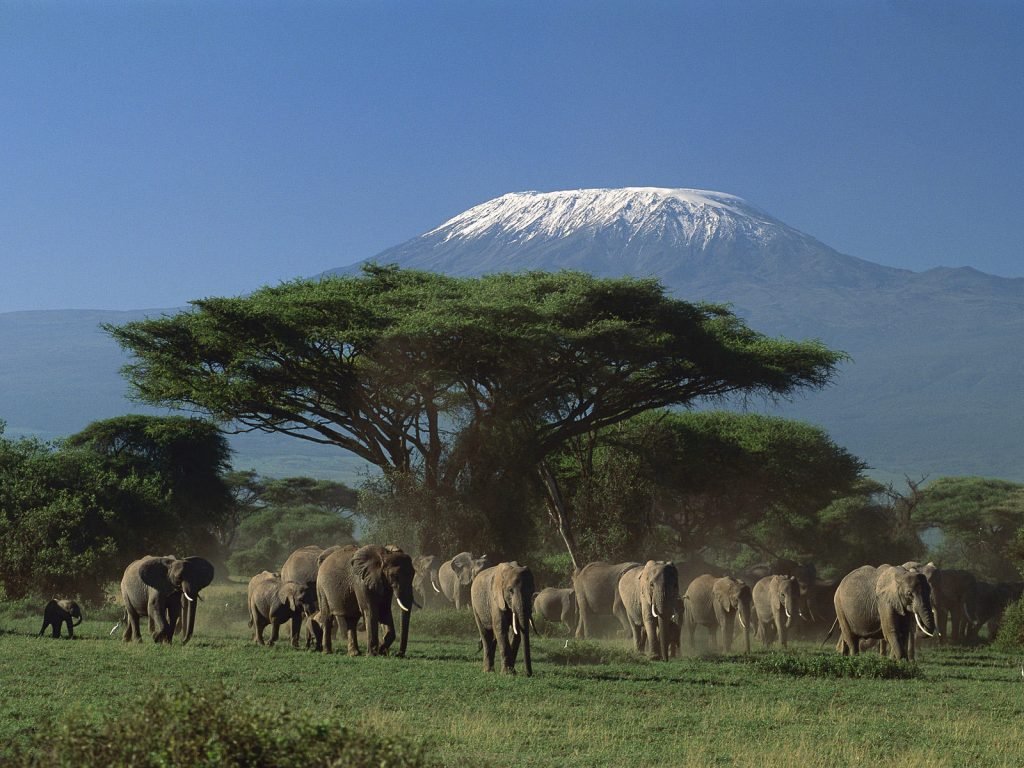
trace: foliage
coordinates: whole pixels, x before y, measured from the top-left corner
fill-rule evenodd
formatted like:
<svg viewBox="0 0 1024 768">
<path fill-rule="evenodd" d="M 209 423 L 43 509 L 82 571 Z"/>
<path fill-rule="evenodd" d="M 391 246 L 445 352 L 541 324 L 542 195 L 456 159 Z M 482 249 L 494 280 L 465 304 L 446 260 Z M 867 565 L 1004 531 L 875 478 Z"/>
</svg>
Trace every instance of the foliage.
<svg viewBox="0 0 1024 768">
<path fill-rule="evenodd" d="M 788 546 L 807 552 L 815 549 L 819 510 L 858 486 L 864 464 L 833 442 L 822 429 L 787 419 L 719 411 L 681 412 L 649 412 L 605 430 L 586 446 L 579 441 L 561 464 L 563 486 L 572 493 L 572 504 L 584 524 L 580 547 L 590 559 L 617 559 L 647 556 L 665 557 L 743 543 L 760 553 L 781 554 Z"/>
<path fill-rule="evenodd" d="M 564 504 L 546 459 L 573 438 L 610 426 L 647 410 L 732 393 L 784 395 L 802 386 L 821 387 L 829 381 L 841 356 L 818 343 L 771 339 L 752 330 L 723 306 L 692 304 L 670 298 L 656 280 L 602 279 L 576 272 L 503 274 L 461 279 L 388 267 L 368 267 L 362 276 L 303 281 L 263 289 L 242 298 L 213 298 L 193 302 L 192 312 L 105 328 L 136 358 L 124 370 L 138 398 L 153 405 L 192 408 L 247 428 L 284 433 L 349 450 L 386 471 L 417 478 L 431 491 L 469 485 L 479 492 L 497 476 L 478 461 L 498 435 L 515 443 L 516 468 L 533 467 L 540 471 L 553 520 L 575 558 L 572 512 Z M 527 477 L 505 477 L 506 488 L 522 487 Z M 438 542 L 420 539 L 418 549 L 431 551 Z M 443 503 L 423 508 L 443 517 Z M 419 534 L 433 530 L 436 519 L 421 527 Z"/>
<path fill-rule="evenodd" d="M 824 654 L 792 653 L 775 652 L 750 657 L 757 669 L 764 672 L 787 675 L 795 677 L 844 678 L 909 679 L 917 679 L 925 676 L 920 664 L 895 661 L 889 657 L 871 653 L 854 656 L 847 656 L 831 653 Z"/>
<path fill-rule="evenodd" d="M 98 725 L 81 716 L 44 731 L 25 748 L 12 755 L 10 766 L 138 766 L 142 768 L 182 765 L 213 768 L 413 768 L 429 764 L 421 752 L 389 737 L 373 735 L 327 721 L 311 722 L 291 714 L 285 707 L 270 711 L 240 702 L 235 692 L 219 686 L 186 685 L 179 690 L 157 691 L 139 702 L 127 702 L 121 715 L 110 717 Z"/>
<path fill-rule="evenodd" d="M 548 661 L 554 664 L 571 665 L 600 665 L 629 663 L 630 664 L 649 664 L 650 660 L 648 656 L 638 653 L 634 650 L 602 642 L 572 640 L 562 647 L 549 648 L 546 655 Z"/>
<path fill-rule="evenodd" d="M 291 552 L 303 546 L 314 544 L 321 546 L 350 543 L 355 539 L 353 516 L 357 498 L 356 492 L 342 483 L 303 477 L 276 479 L 262 478 L 251 471 L 231 474 L 229 480 L 236 503 L 245 510 L 238 527 L 235 546 L 227 564 L 232 574 L 247 577 L 262 570 L 278 570 Z"/>
<path fill-rule="evenodd" d="M 1019 600 L 1008 605 L 1003 614 L 998 633 L 992 646 L 1003 651 L 1020 653 L 1024 648 L 1024 600 Z"/>
<path fill-rule="evenodd" d="M 976 477 L 949 477 L 936 480 L 925 488 L 915 516 L 920 526 L 941 529 L 944 540 L 938 551 L 931 553 L 931 558 L 946 567 L 966 568 L 985 578 L 996 580 L 1016 580 L 1020 578 L 1019 565 L 1024 565 L 1024 561 L 1014 549 L 1015 535 L 1024 528 L 1024 484 L 997 479 Z"/>
</svg>

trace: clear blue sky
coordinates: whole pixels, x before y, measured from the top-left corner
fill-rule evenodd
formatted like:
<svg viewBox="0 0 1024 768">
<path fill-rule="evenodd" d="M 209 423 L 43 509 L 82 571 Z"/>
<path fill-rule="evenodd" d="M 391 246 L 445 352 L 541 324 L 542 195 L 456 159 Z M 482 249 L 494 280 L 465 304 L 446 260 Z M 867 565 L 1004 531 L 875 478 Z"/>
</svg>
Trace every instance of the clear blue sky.
<svg viewBox="0 0 1024 768">
<path fill-rule="evenodd" d="M 695 187 L 733 193 L 845 253 L 913 270 L 966 265 L 1004 276 L 1024 276 L 1024 3 L 979 1 L 807 2 L 555 2 L 420 2 L 39 2 L 0 4 L 0 309 L 172 307 L 201 296 L 230 295 L 356 261 L 427 230 L 473 205 L 510 191 L 629 186 Z"/>
</svg>

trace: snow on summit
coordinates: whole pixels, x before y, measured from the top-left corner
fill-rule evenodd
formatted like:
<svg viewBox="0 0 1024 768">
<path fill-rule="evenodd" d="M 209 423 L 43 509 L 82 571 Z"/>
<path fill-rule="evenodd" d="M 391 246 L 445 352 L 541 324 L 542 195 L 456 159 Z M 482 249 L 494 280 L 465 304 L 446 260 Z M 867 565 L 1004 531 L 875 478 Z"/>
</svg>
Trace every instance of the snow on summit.
<svg viewBox="0 0 1024 768">
<path fill-rule="evenodd" d="M 770 238 L 770 231 L 783 225 L 736 196 L 705 190 L 634 187 L 614 189 L 588 189 L 567 191 L 510 193 L 473 207 L 444 223 L 424 236 L 438 242 L 478 238 L 500 234 L 503 238 L 523 243 L 538 238 L 562 238 L 575 234 L 596 234 L 612 230 L 631 239 L 636 236 L 683 241 L 695 244 L 715 238 L 732 238 L 742 232 L 746 237 L 762 240 Z"/>
</svg>

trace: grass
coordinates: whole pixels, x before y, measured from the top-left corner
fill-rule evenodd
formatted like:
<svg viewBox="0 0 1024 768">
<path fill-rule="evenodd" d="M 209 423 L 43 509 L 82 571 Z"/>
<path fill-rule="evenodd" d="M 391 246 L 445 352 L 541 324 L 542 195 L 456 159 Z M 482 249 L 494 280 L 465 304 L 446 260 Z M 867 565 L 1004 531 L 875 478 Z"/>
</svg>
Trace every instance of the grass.
<svg viewBox="0 0 1024 768">
<path fill-rule="evenodd" d="M 890 664 L 873 656 L 850 660 L 807 643 L 788 653 L 757 651 L 749 656 L 688 656 L 662 663 L 637 660 L 625 641 L 569 642 L 560 634 L 533 638 L 534 677 L 484 674 L 469 612 L 414 615 L 407 659 L 319 655 L 286 647 L 255 647 L 231 587 L 210 590 L 198 613 L 196 636 L 188 646 L 126 645 L 108 636 L 111 620 L 86 617 L 74 642 L 35 637 L 37 617 L 0 614 L 0 765 L 7 745 L 19 745 L 72 716 L 97 724 L 159 690 L 177 694 L 186 686 L 222 686 L 239 706 L 265 713 L 269 723 L 282 708 L 300 719 L 400 738 L 441 765 L 516 766 L 831 766 L 897 764 L 904 766 L 1018 766 L 1024 753 L 1024 688 L 1018 656 L 984 649 L 923 649 L 917 666 L 895 665 L 911 677 L 886 680 Z"/>
</svg>

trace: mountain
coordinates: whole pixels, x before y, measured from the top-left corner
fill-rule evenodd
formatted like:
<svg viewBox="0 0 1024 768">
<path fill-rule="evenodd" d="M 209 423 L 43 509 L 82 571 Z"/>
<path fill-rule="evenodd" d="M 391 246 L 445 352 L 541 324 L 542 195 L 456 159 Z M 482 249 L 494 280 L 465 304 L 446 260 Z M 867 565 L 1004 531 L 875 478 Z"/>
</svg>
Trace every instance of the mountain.
<svg viewBox="0 0 1024 768">
<path fill-rule="evenodd" d="M 747 403 L 750 408 L 819 423 L 840 443 L 872 465 L 874 475 L 887 478 L 974 474 L 1024 481 L 1024 281 L 983 274 L 972 269 L 935 269 L 920 273 L 888 267 L 843 254 L 781 222 L 739 198 L 716 192 L 679 189 L 630 188 L 505 195 L 476 206 L 418 237 L 380 253 L 370 261 L 466 276 L 498 271 L 578 269 L 606 276 L 655 276 L 678 298 L 728 303 L 758 331 L 800 339 L 817 338 L 851 356 L 832 387 L 779 404 Z M 127 387 L 117 371 L 126 360 L 117 345 L 98 327 L 101 322 L 121 323 L 162 312 L 63 311 L 0 313 L 0 418 L 7 422 L 7 435 L 34 434 L 46 440 L 74 433 L 96 419 L 146 410 L 126 399 Z M 251 434 L 233 438 L 236 466 L 273 474 L 304 474 L 357 482 L 363 465 L 343 452 L 273 435 Z M 327 272 L 356 272 L 356 266 Z"/>
<path fill-rule="evenodd" d="M 502 271 L 577 269 L 604 276 L 654 276 L 679 298 L 728 303 L 758 331 L 795 338 L 817 338 L 851 356 L 833 387 L 772 407 L 756 408 L 818 423 L 883 476 L 977 474 L 1024 480 L 1024 414 L 1019 407 L 1024 381 L 1024 280 L 996 277 L 968 268 L 941 268 L 919 273 L 888 267 L 840 253 L 732 195 L 692 189 L 625 188 L 507 194 L 467 210 L 430 231 L 378 254 L 371 261 L 464 276 Z M 356 268 L 344 267 L 326 273 L 351 273 Z"/>
</svg>

